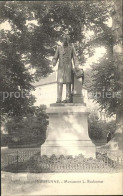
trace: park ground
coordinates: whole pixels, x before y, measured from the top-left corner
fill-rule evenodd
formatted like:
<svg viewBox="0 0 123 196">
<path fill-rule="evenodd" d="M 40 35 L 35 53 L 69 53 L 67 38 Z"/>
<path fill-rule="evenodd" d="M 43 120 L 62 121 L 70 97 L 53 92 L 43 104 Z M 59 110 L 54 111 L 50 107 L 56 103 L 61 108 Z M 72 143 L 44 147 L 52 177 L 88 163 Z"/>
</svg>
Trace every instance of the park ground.
<svg viewBox="0 0 123 196">
<path fill-rule="evenodd" d="M 3 171 L 1 173 L 1 180 L 2 196 L 12 195 L 10 196 L 18 195 L 16 196 L 37 195 L 85 195 L 89 194 L 96 195 L 121 195 L 123 194 L 122 185 L 122 172 L 117 170 L 117 172 L 113 170 L 112 171 L 105 173 L 107 172 L 101 172 L 95 173 L 97 172 L 86 173 L 82 172 L 66 173 L 32 173 L 26 172 L 22 173 L 15 173 Z M 17 151 L 19 149 L 14 149 L 2 148 L 2 153 L 13 153 Z M 28 149 L 24 149 L 23 147 L 22 151 L 25 150 L 30 150 Z"/>
<path fill-rule="evenodd" d="M 11 196 L 17 195 L 21 196 L 32 195 L 81 195 L 89 194 L 96 195 L 122 195 L 123 192 L 122 187 L 122 174 L 121 172 L 113 173 L 43 173 L 39 174 L 31 173 L 20 173 L 22 174 L 16 173 L 2 172 L 2 196 L 9 195 L 13 195 Z"/>
</svg>

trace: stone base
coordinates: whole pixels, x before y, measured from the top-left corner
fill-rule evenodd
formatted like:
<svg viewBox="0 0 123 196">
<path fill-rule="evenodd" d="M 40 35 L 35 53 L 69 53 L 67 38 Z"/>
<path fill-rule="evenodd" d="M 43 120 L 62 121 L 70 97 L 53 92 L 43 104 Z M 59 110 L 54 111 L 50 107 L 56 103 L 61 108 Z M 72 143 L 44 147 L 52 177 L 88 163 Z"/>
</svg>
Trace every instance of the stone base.
<svg viewBox="0 0 123 196">
<path fill-rule="evenodd" d="M 92 143 L 91 141 L 58 141 L 58 139 L 56 143 L 56 141 L 46 141 L 44 145 L 42 145 L 41 150 L 41 156 L 43 155 L 47 155 L 49 157 L 54 154 L 58 157 L 61 155 L 68 156 L 68 155 L 72 155 L 73 157 L 77 156 L 81 154 L 84 155 L 85 158 L 91 158 L 89 157 L 95 158 L 95 147 Z"/>
<path fill-rule="evenodd" d="M 88 158 L 88 157 L 92 157 L 95 158 L 95 146 L 90 139 L 88 135 L 88 116 L 89 112 L 86 107 L 82 104 L 70 104 L 64 103 L 66 104 L 61 103 L 63 104 L 51 104 L 51 105 L 47 110 L 47 112 L 49 116 L 49 126 L 47 130 L 47 138 L 45 142 L 41 147 L 41 155 L 45 155 L 50 156 L 55 153 L 56 156 L 65 155 L 70 155 L 77 156 L 81 154 Z"/>
</svg>

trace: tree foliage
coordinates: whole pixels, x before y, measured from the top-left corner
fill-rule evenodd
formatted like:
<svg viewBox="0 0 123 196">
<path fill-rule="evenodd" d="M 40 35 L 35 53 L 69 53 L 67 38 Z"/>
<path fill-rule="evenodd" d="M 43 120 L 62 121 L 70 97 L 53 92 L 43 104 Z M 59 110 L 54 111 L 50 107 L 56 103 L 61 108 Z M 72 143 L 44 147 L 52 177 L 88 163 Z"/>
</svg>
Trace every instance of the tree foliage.
<svg viewBox="0 0 123 196">
<path fill-rule="evenodd" d="M 101 143 L 104 144 L 107 142 L 107 135 L 109 132 L 110 131 L 112 136 L 114 135 L 116 128 L 116 121 L 114 120 L 107 122 L 99 119 L 98 115 L 92 112 L 91 113 L 89 116 L 89 135 L 93 142 L 97 145 L 99 142 L 99 146 Z"/>
<path fill-rule="evenodd" d="M 116 112 L 118 108 L 122 108 L 122 103 L 120 91 L 120 86 L 117 82 L 116 78 L 117 74 L 116 68 L 112 61 L 107 58 L 106 60 L 105 56 L 101 63 L 100 64 L 93 66 L 93 72 L 91 90 L 93 90 L 94 95 L 96 98 L 97 103 L 99 103 L 101 107 L 101 109 L 105 109 L 106 112 L 111 115 L 114 114 L 116 114 Z"/>
<path fill-rule="evenodd" d="M 112 30 L 112 39 L 113 37 L 112 44 L 112 50 L 111 50 L 107 48 L 107 52 L 98 64 L 93 65 L 92 70 L 93 74 L 91 76 L 92 82 L 92 86 L 91 84 L 90 88 L 93 92 L 95 95 L 98 94 L 98 96 L 96 96 L 96 100 L 100 105 L 103 110 L 104 108 L 106 112 L 111 115 L 114 114 L 120 114 L 120 116 L 122 115 L 123 107 L 123 82 L 122 71 L 123 73 L 122 64 L 122 48 L 121 44 L 122 42 L 122 19 L 121 21 L 122 15 L 122 11 L 121 7 L 122 5 L 121 1 L 110 1 L 112 2 L 107 2 L 107 5 L 110 5 L 110 10 L 113 21 Z M 121 118 L 119 115 L 118 116 L 118 118 Z M 112 5 L 112 10 L 111 8 Z"/>
<path fill-rule="evenodd" d="M 11 147 L 15 146 L 18 147 L 22 145 L 27 147 L 28 146 L 39 146 L 43 143 L 44 143 L 46 135 L 46 131 L 48 123 L 48 116 L 45 111 L 45 106 L 41 106 L 41 107 L 34 108 L 33 113 L 28 113 L 28 115 L 22 118 L 18 117 L 14 117 L 9 120 L 6 125 L 6 129 L 8 130 L 9 138 L 8 145 Z"/>
<path fill-rule="evenodd" d="M 2 52 L 1 64 L 4 76 L 2 82 L 3 92 L 13 92 L 24 90 L 25 94 L 30 92 L 32 88 L 31 83 L 35 80 L 46 76 L 52 72 L 51 63 L 49 57 L 53 56 L 57 43 L 61 38 L 61 36 L 67 28 L 71 36 L 71 42 L 73 42 L 76 48 L 80 64 L 83 64 L 86 60 L 85 56 L 86 54 L 91 56 L 93 54 L 93 50 L 95 46 L 103 45 L 107 45 L 111 46 L 112 42 L 111 29 L 104 23 L 108 20 L 109 14 L 109 8 L 106 6 L 105 1 L 79 1 L 75 2 L 71 1 L 48 1 L 26 2 L 17 1 L 9 2 L 1 2 L 1 17 L 0 22 L 2 23 L 8 21 L 11 26 L 11 30 L 6 31 L 4 30 L 1 31 L 2 42 L 1 46 Z M 5 99 L 2 104 L 3 113 L 9 113 L 12 115 L 23 115 L 24 112 L 29 111 L 34 101 L 34 97 L 25 95 L 25 99 L 17 99 L 14 97 Z M 87 30 L 94 31 L 94 36 L 88 39 L 86 37 Z M 28 71 L 32 68 L 35 68 L 36 72 L 32 74 Z"/>
</svg>

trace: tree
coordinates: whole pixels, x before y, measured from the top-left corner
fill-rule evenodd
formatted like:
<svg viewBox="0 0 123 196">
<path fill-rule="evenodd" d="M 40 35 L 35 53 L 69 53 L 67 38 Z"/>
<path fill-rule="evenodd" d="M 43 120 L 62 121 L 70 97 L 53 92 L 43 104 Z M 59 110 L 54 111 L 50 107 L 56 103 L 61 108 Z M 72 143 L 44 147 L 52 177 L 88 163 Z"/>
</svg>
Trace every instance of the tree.
<svg viewBox="0 0 123 196">
<path fill-rule="evenodd" d="M 20 92 L 23 90 L 25 95 L 25 99 L 21 98 L 15 98 L 15 96 L 9 97 L 3 100 L 2 107 L 3 108 L 2 113 L 8 113 L 12 115 L 22 115 L 27 110 L 31 109 L 31 105 L 33 105 L 34 99 L 32 96 L 28 96 L 25 94 L 29 94 L 32 88 L 31 83 L 35 80 L 48 75 L 52 70 L 50 65 L 51 63 L 49 59 L 54 53 L 57 42 L 61 37 L 66 28 L 67 28 L 71 36 L 71 40 L 74 44 L 76 48 L 81 64 L 86 61 L 85 52 L 92 56 L 93 52 L 93 47 L 94 47 L 105 42 L 108 46 L 112 39 L 111 35 L 111 31 L 105 23 L 109 16 L 109 12 L 103 1 L 100 2 L 96 1 L 60 2 L 29 2 L 1 2 L 1 23 L 7 21 L 8 21 L 12 29 L 9 31 L 2 30 L 1 35 L 2 39 L 2 53 L 1 64 L 3 72 L 3 78 L 2 82 L 3 92 L 7 92 L 10 96 L 10 92 Z M 90 30 L 94 31 L 94 35 L 91 39 L 87 40 L 86 37 L 86 31 Z M 29 69 L 31 68 L 35 68 L 35 73 L 30 75 Z M 30 21 L 36 21 L 33 23 Z"/>
<path fill-rule="evenodd" d="M 24 91 L 25 98 L 20 97 L 18 99 L 14 96 L 4 99 L 2 105 L 2 113 L 10 114 L 10 116 L 18 116 L 22 118 L 29 113 L 33 113 L 34 96 L 33 98 L 30 93 L 32 89 L 31 83 L 36 80 L 47 75 L 52 72 L 51 62 L 49 57 L 53 56 L 57 43 L 61 38 L 61 37 L 66 28 L 71 36 L 71 41 L 75 46 L 80 63 L 80 64 L 84 64 L 89 56 L 93 55 L 95 47 L 104 45 L 108 48 L 110 53 L 112 50 L 112 31 L 106 24 L 106 22 L 110 16 L 109 10 L 111 6 L 107 5 L 105 1 L 67 1 L 59 2 L 61 1 L 41 2 L 23 2 L 19 1 L 9 2 L 1 2 L 1 23 L 7 21 L 8 21 L 11 27 L 9 31 L 2 30 L 1 35 L 2 39 L 2 58 L 1 62 L 3 75 L 2 82 L 3 92 L 8 92 L 6 93 L 15 92 L 13 93 Z M 88 31 L 94 32 L 93 36 L 87 38 Z M 31 68 L 35 68 L 35 73 L 31 74 L 30 70 Z M 105 62 L 109 64 L 111 70 L 111 65 L 110 61 Z M 104 106 L 106 104 L 100 103 Z"/>
<path fill-rule="evenodd" d="M 8 130 L 9 135 L 9 139 L 8 143 L 9 147 L 18 147 L 22 146 L 24 147 L 39 146 L 44 143 L 46 135 L 46 131 L 48 123 L 48 116 L 46 113 L 45 108 L 46 110 L 45 106 L 41 105 L 43 106 L 34 108 L 33 113 L 28 113 L 28 115 L 22 118 L 18 117 L 14 117 L 9 120 L 6 125 L 6 129 Z"/>
<path fill-rule="evenodd" d="M 103 131 L 102 133 L 102 127 L 100 127 L 100 123 L 101 124 L 98 117 L 95 113 L 91 113 L 89 116 L 89 135 L 92 140 L 100 140 L 100 142 L 103 138 L 102 139 L 102 135 Z"/>
<path fill-rule="evenodd" d="M 94 75 L 93 76 L 93 88 L 92 86 L 93 91 L 98 92 L 96 91 L 101 92 L 101 96 L 97 96 L 97 102 L 100 104 L 101 108 L 106 110 L 110 115 L 115 114 L 116 114 L 116 129 L 115 136 L 110 142 L 108 145 L 109 148 L 118 150 L 122 151 L 122 140 L 123 134 L 122 136 L 123 118 L 123 78 L 122 57 L 122 2 L 120 1 L 112 1 L 110 3 L 112 7 L 111 11 L 112 21 L 113 19 L 112 30 L 113 38 L 112 55 L 108 56 L 108 55 L 104 57 L 102 61 L 99 66 L 94 66 L 92 72 L 93 70 Z"/>
<path fill-rule="evenodd" d="M 123 127 L 123 74 L 122 57 L 122 35 L 122 2 L 121 0 L 119 1 L 114 0 L 112 15 L 113 23 L 112 28 L 114 37 L 113 54 L 113 64 L 116 70 L 116 84 L 117 90 L 120 94 L 120 99 L 119 104 L 116 109 L 116 129 L 115 136 L 110 142 L 108 147 L 111 149 L 113 148 L 122 154 L 123 144 L 122 145 L 123 133 L 122 131 Z"/>
<path fill-rule="evenodd" d="M 36 43 L 42 44 L 42 38 L 36 42 L 31 41 L 33 37 L 32 35 L 33 33 L 29 31 L 25 24 L 28 19 L 32 17 L 26 2 L 24 4 L 20 2 L 1 2 L 1 22 L 8 21 L 11 26 L 11 31 L 1 30 L 2 43 L 1 44 L 2 55 L 1 60 L 1 69 L 2 73 L 1 78 L 1 90 L 2 94 L 1 98 L 2 104 L 1 106 L 3 115 L 8 114 L 6 115 L 13 116 L 19 116 L 24 115 L 30 111 L 32 106 L 34 102 L 34 98 L 30 93 L 33 88 L 32 83 L 36 78 L 36 74 L 31 74 L 29 71 L 30 67 L 34 64 L 37 66 L 36 62 L 37 60 L 40 71 L 40 77 L 48 74 L 51 70 L 48 63 L 49 62 L 44 55 L 43 51 L 42 46 L 37 46 Z M 40 49 L 40 54 L 38 54 L 38 49 L 36 47 Z M 29 68 L 25 65 L 29 64 Z M 44 52 L 46 53 L 47 48 Z M 45 45 L 45 40 L 43 44 Z M 36 54 L 38 57 L 37 59 Z"/>
<path fill-rule="evenodd" d="M 92 79 L 93 75 L 92 68 L 88 68 L 88 69 L 84 71 L 84 85 L 88 90 L 88 92 L 91 92 L 91 90 L 93 83 L 93 77 Z"/>
<path fill-rule="evenodd" d="M 107 143 L 107 136 L 110 131 L 113 138 L 114 136 L 114 135 L 116 128 L 116 121 L 114 120 L 107 122 L 103 120 L 100 120 L 98 116 L 95 112 L 91 112 L 91 114 L 89 116 L 89 136 L 91 139 L 95 144 L 95 145 L 99 145 L 99 146 L 103 145 Z"/>
<path fill-rule="evenodd" d="M 8 134 L 1 134 L 1 147 L 5 147 L 8 146 Z"/>
</svg>

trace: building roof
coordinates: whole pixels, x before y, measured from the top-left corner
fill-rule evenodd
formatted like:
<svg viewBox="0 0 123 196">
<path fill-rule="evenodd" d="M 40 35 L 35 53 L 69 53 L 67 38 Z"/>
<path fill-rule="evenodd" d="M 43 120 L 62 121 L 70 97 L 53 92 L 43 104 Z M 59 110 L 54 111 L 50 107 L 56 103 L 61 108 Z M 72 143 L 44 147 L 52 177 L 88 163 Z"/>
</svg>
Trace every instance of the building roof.
<svg viewBox="0 0 123 196">
<path fill-rule="evenodd" d="M 58 82 L 57 81 L 56 77 L 56 73 L 55 72 L 51 74 L 47 77 L 43 78 L 42 78 L 38 81 L 32 84 L 35 86 L 35 87 L 49 84 L 54 83 Z"/>
<path fill-rule="evenodd" d="M 56 72 L 51 73 L 48 77 L 41 78 L 39 81 L 37 81 L 31 85 L 35 86 L 34 87 L 42 86 L 54 83 L 58 83 L 57 82 Z M 84 86 L 83 85 L 83 89 L 87 89 L 86 90 L 88 89 Z"/>
</svg>

